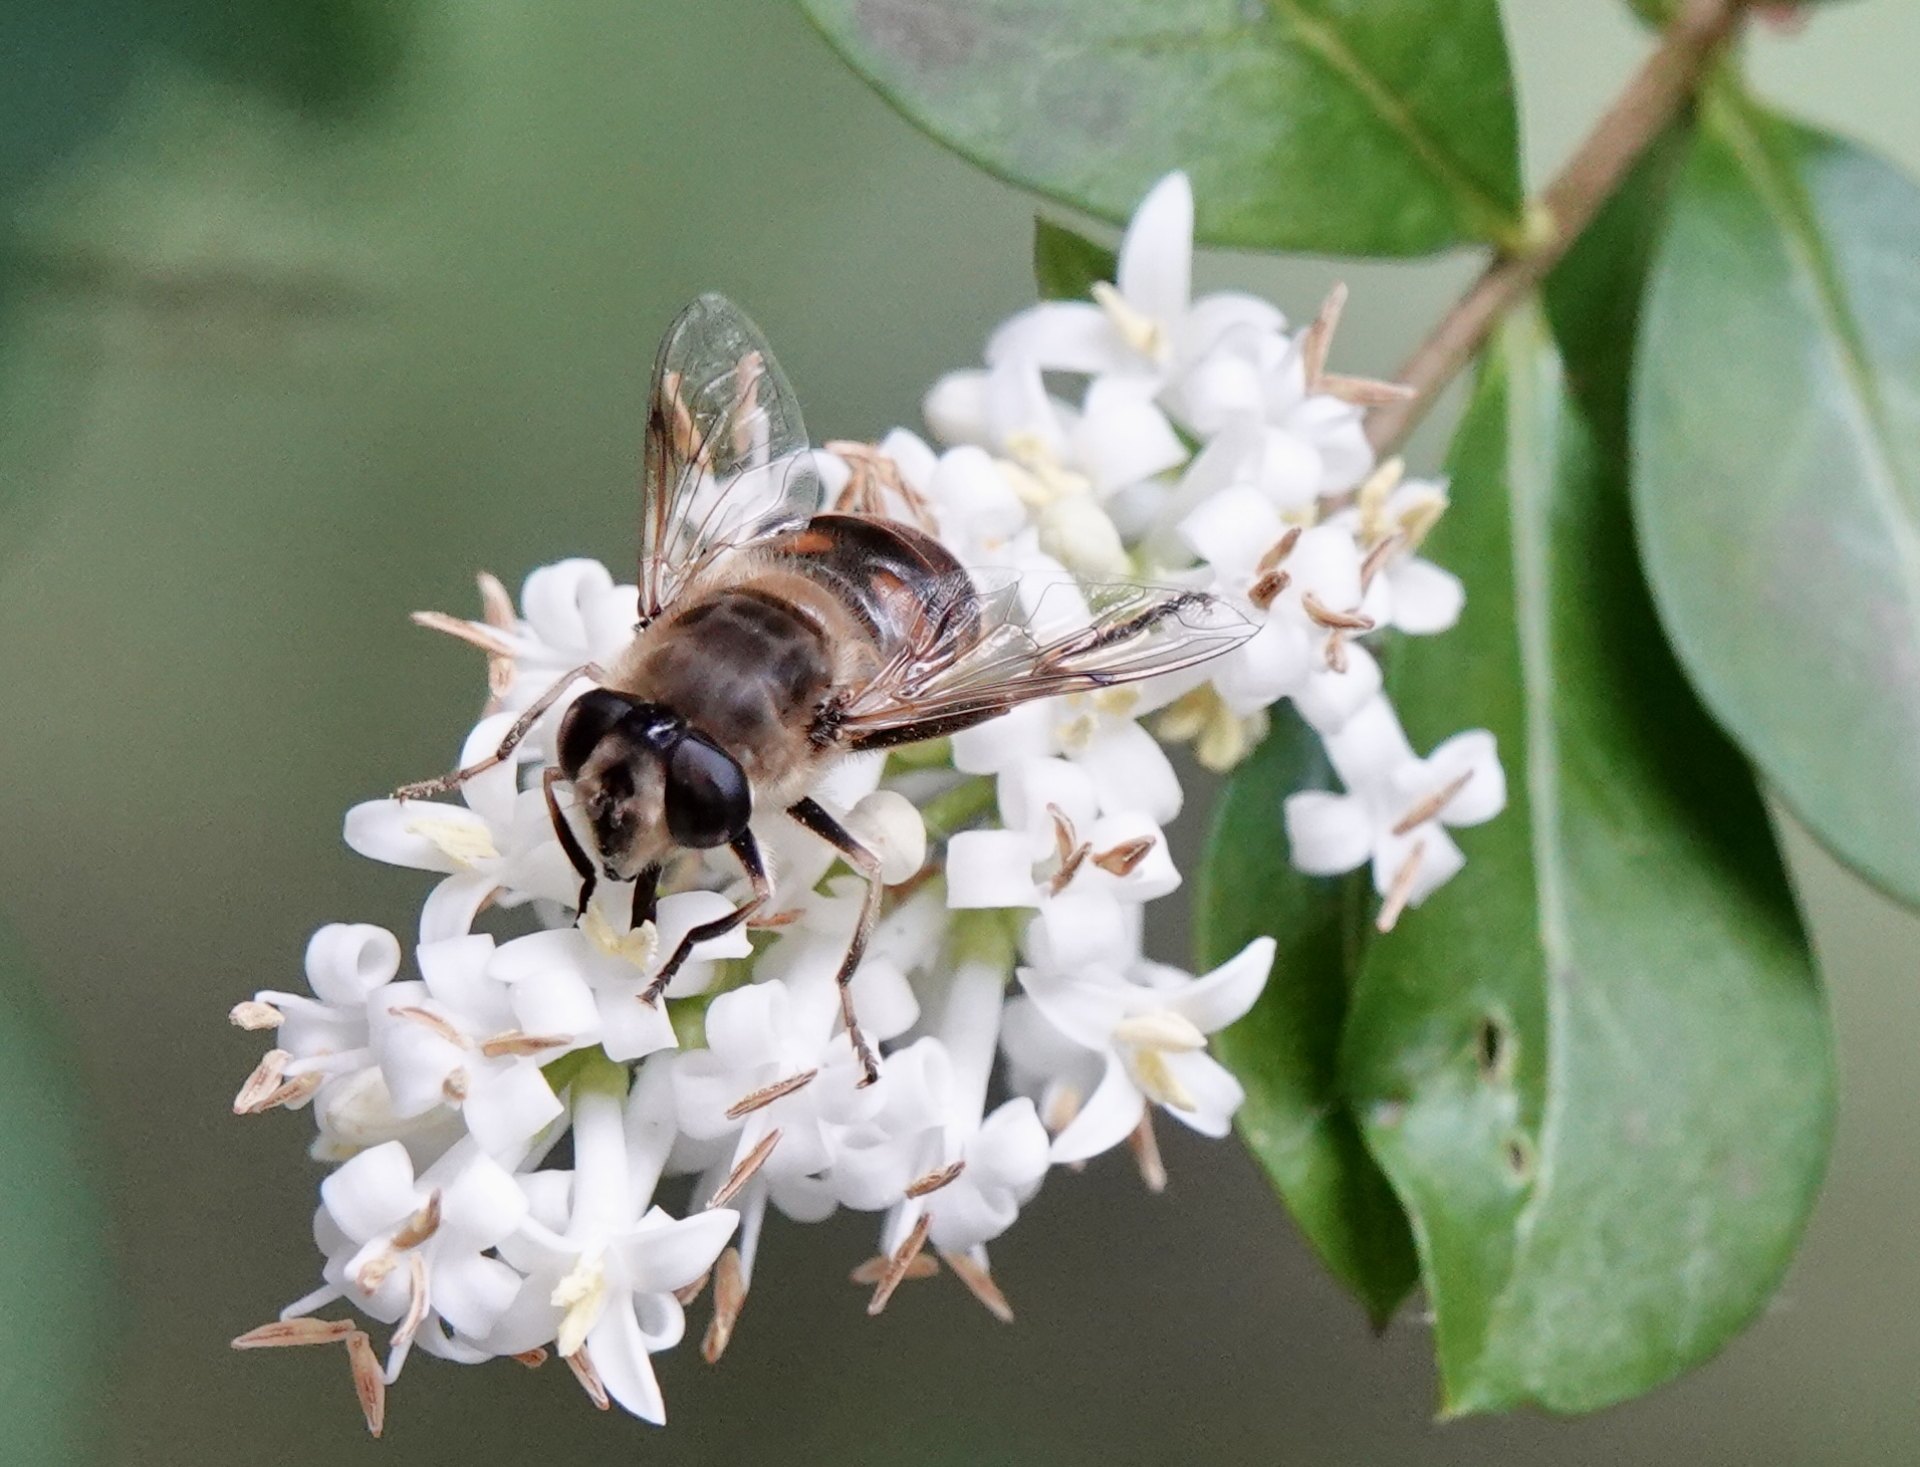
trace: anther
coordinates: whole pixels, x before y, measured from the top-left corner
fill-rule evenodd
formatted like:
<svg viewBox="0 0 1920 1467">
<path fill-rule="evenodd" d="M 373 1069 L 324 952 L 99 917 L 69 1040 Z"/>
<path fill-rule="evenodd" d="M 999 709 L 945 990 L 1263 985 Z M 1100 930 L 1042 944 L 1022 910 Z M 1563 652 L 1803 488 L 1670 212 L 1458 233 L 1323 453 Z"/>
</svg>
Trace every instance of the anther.
<svg viewBox="0 0 1920 1467">
<path fill-rule="evenodd" d="M 800 1072 L 755 1090 L 734 1103 L 725 1112 L 727 1119 L 739 1119 L 803 1088 L 818 1075 L 817 1068 Z"/>
<path fill-rule="evenodd" d="M 1408 904 L 1425 849 L 1425 841 L 1415 843 L 1392 878 L 1381 909 L 1376 920 L 1376 929 L 1383 934 L 1391 932 Z"/>
</svg>

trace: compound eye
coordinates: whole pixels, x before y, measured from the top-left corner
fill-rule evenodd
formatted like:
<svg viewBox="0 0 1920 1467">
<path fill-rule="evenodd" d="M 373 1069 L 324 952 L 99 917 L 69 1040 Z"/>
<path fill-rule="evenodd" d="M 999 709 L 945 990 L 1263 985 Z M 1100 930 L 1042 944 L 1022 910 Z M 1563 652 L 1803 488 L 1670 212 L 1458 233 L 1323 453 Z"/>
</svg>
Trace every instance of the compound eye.
<svg viewBox="0 0 1920 1467">
<path fill-rule="evenodd" d="M 557 740 L 557 759 L 563 774 L 571 780 L 576 777 L 603 737 L 635 708 L 634 700 L 607 689 L 595 687 L 582 694 L 569 708 L 561 723 Z"/>
<path fill-rule="evenodd" d="M 746 828 L 751 814 L 751 791 L 743 771 L 731 757 L 696 733 L 680 739 L 668 760 L 665 794 L 665 814 L 669 833 L 679 845 L 699 849 L 718 847 L 733 840 Z"/>
</svg>

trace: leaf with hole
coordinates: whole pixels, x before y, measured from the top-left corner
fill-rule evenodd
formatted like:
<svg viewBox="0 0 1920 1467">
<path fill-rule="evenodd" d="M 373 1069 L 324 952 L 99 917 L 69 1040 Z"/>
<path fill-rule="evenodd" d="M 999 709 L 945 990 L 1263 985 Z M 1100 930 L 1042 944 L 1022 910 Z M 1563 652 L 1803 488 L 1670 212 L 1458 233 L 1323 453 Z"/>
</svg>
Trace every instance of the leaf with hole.
<svg viewBox="0 0 1920 1467">
<path fill-rule="evenodd" d="M 1826 1009 L 1749 769 L 1699 708 L 1666 650 L 1639 576 L 1621 473 L 1595 454 L 1537 313 L 1510 320 L 1493 349 L 1451 455 L 1454 505 L 1432 537 L 1436 557 L 1464 573 L 1471 589 L 1465 615 L 1440 656 L 1415 647 L 1394 659 L 1389 685 L 1417 748 L 1476 720 L 1498 736 L 1512 803 L 1494 823 L 1461 834 L 1466 870 L 1368 950 L 1348 1020 L 1342 1073 L 1368 1142 L 1414 1221 L 1449 1414 L 1535 1404 L 1562 1411 L 1593 1409 L 1647 1390 L 1713 1353 L 1761 1309 L 1783 1273 L 1823 1175 L 1832 1124 L 1833 1078 Z"/>
<path fill-rule="evenodd" d="M 889 101 L 933 137 L 999 176 L 1110 220 L 1124 220 L 1155 180 L 1175 168 L 1192 174 L 1203 241 L 1244 247 L 1389 255 L 1420 254 L 1475 240 L 1513 242 L 1521 215 L 1515 98 L 1496 0 L 803 0 L 801 6 L 850 63 Z"/>
<path fill-rule="evenodd" d="M 1242 1136 L 1329 1270 L 1359 1298 L 1376 1324 L 1383 1324 L 1417 1281 L 1417 1264 L 1405 1215 L 1364 1144 L 1339 1089 L 1338 1053 L 1351 985 L 1369 934 L 1370 888 L 1365 871 L 1333 880 L 1304 875 L 1290 865 L 1281 834 L 1281 803 L 1292 790 L 1333 785 L 1319 738 L 1288 708 L 1276 709 L 1273 730 L 1249 759 L 1234 771 L 1216 808 L 1194 900 L 1201 970 L 1213 968 L 1260 935 L 1274 935 L 1279 946 L 1269 983 L 1251 1013 L 1213 1039 L 1214 1052 L 1237 1076 L 1247 1093 L 1236 1120 Z"/>
<path fill-rule="evenodd" d="M 1920 513 L 1920 187 L 1862 148 L 1772 116 L 1725 87 L 1715 93 L 1685 173 L 1645 306 L 1644 348 L 1635 386 L 1635 511 L 1655 595 L 1678 654 L 1705 702 L 1817 837 L 1862 875 L 1912 904 L 1920 901 Z"/>
</svg>

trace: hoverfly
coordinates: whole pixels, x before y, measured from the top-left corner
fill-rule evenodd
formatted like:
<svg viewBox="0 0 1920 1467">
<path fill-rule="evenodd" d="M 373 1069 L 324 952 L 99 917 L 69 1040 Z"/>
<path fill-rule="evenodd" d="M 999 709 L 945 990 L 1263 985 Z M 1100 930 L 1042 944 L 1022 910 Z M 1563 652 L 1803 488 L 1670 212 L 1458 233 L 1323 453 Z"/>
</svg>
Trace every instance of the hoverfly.
<svg viewBox="0 0 1920 1467">
<path fill-rule="evenodd" d="M 581 913 L 599 877 L 634 883 L 633 925 L 651 918 L 663 867 L 677 851 L 727 847 L 745 872 L 753 894 L 726 916 L 689 931 L 644 995 L 655 1002 L 696 945 L 725 933 L 767 907 L 773 890 L 750 823 L 758 812 L 779 811 L 834 847 L 868 884 L 856 930 L 838 971 L 842 1018 L 868 1084 L 878 1077 L 874 1058 L 858 1027 L 849 985 L 877 920 L 882 894 L 878 858 L 807 792 L 842 755 L 929 740 L 979 724 L 1031 699 L 1108 687 L 1189 667 L 1237 646 L 1253 629 L 1201 592 L 1131 586 L 1094 588 L 1091 615 L 1052 635 L 1021 611 L 1016 586 L 992 595 L 923 529 L 870 514 L 823 511 L 823 488 L 791 389 L 756 327 L 726 298 L 709 293 L 682 311 L 663 340 L 653 373 L 644 454 L 637 620 L 631 645 L 606 668 L 590 664 L 569 671 L 524 710 L 493 755 L 449 775 L 400 790 L 400 799 L 442 792 L 505 760 L 546 712 L 583 676 L 593 683 L 563 714 L 543 786 L 555 833 L 581 879 Z M 554 793 L 569 783 L 588 831 L 576 834 Z"/>
</svg>

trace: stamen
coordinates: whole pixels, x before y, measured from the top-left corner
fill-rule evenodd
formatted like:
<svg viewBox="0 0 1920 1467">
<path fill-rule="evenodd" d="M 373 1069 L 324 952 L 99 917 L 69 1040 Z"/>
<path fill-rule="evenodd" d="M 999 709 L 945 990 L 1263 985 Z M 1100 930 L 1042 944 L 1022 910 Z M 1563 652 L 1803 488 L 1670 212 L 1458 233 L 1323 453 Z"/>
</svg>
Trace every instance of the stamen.
<svg viewBox="0 0 1920 1467">
<path fill-rule="evenodd" d="M 257 1000 L 246 1000 L 233 1006 L 228 1016 L 230 1023 L 244 1030 L 255 1031 L 276 1028 L 284 1021 L 284 1014 L 272 1004 Z"/>
<path fill-rule="evenodd" d="M 656 925 L 651 920 L 625 933 L 617 933 L 597 906 L 590 906 L 579 922 L 581 930 L 600 951 L 611 957 L 623 959 L 642 971 L 650 971 L 658 949 L 658 937 Z"/>
<path fill-rule="evenodd" d="M 1348 671 L 1349 661 L 1345 631 L 1336 630 L 1330 633 L 1325 646 L 1324 657 L 1329 670 L 1338 675 L 1343 675 Z"/>
<path fill-rule="evenodd" d="M 549 1352 L 543 1347 L 535 1347 L 528 1350 L 516 1353 L 509 1357 L 529 1369 L 536 1369 L 544 1365 L 549 1357 Z"/>
<path fill-rule="evenodd" d="M 1260 575 L 1253 583 L 1248 592 L 1249 601 L 1260 610 L 1269 610 L 1274 602 L 1290 583 L 1290 574 L 1282 570 L 1268 570 Z"/>
<path fill-rule="evenodd" d="M 882 1312 L 923 1247 L 931 1228 L 932 1213 L 926 1212 L 921 1215 L 913 1230 L 892 1256 L 887 1271 L 877 1284 L 874 1294 L 867 1307 L 868 1316 L 876 1316 Z"/>
<path fill-rule="evenodd" d="M 346 1347 L 355 1390 L 369 1432 L 376 1439 L 382 1435 L 385 1415 L 386 1384 L 383 1370 L 373 1348 L 370 1337 L 365 1331 L 356 1330 L 346 1336 Z"/>
<path fill-rule="evenodd" d="M 1163 1192 L 1167 1183 L 1167 1175 L 1158 1145 L 1152 1118 L 1151 1109 L 1144 1111 L 1140 1120 L 1127 1139 L 1143 1183 L 1149 1192 L 1156 1194 Z"/>
<path fill-rule="evenodd" d="M 292 1106 L 303 1103 L 317 1092 L 326 1079 L 326 1074 L 317 1071 L 304 1073 L 286 1080 L 269 1095 L 255 1104 L 250 1112 L 257 1114 L 276 1108 Z"/>
<path fill-rule="evenodd" d="M 1052 1135 L 1058 1135 L 1076 1118 L 1085 1099 L 1073 1087 L 1063 1084 L 1048 1089 L 1044 1094 L 1040 1115 L 1044 1128 Z"/>
<path fill-rule="evenodd" d="M 878 1283 L 892 1266 L 890 1255 L 877 1254 L 857 1265 L 848 1275 L 851 1283 L 870 1287 Z M 940 1270 L 938 1260 L 924 1251 L 909 1264 L 906 1274 L 907 1281 L 920 1280 L 937 1276 Z"/>
<path fill-rule="evenodd" d="M 270 1097 L 280 1086 L 285 1067 L 292 1058 L 291 1052 L 281 1049 L 272 1049 L 265 1054 L 237 1092 L 232 1104 L 233 1113 L 237 1115 L 257 1113 L 261 1103 Z"/>
<path fill-rule="evenodd" d="M 1124 342 L 1142 355 L 1157 363 L 1165 361 L 1169 345 L 1166 334 L 1160 323 L 1131 304 L 1112 283 L 1102 281 L 1092 284 L 1090 292 Z"/>
<path fill-rule="evenodd" d="M 1400 534 L 1394 533 L 1381 538 L 1368 552 L 1361 566 L 1360 579 L 1363 592 L 1369 588 L 1380 571 L 1397 550 L 1401 548 L 1404 542 Z"/>
<path fill-rule="evenodd" d="M 736 1247 L 728 1247 L 722 1252 L 713 1271 L 714 1283 L 714 1312 L 702 1342 L 701 1356 L 710 1365 L 717 1364 L 727 1348 L 748 1292 L 739 1251 Z"/>
<path fill-rule="evenodd" d="M 511 664 L 512 648 L 502 637 L 488 627 L 438 611 L 421 610 L 411 613 L 409 619 L 416 625 L 452 636 L 487 653 L 490 661 L 501 659 Z"/>
<path fill-rule="evenodd" d="M 355 1287 L 364 1295 L 372 1295 L 398 1265 L 399 1255 L 390 1249 L 366 1261 L 354 1275 Z"/>
<path fill-rule="evenodd" d="M 944 1167 L 933 1170 L 910 1182 L 904 1190 L 904 1197 L 911 1199 L 922 1197 L 947 1186 L 959 1177 L 965 1169 L 965 1163 L 963 1159 Z"/>
<path fill-rule="evenodd" d="M 727 1119 L 738 1119 L 764 1107 L 806 1086 L 818 1073 L 817 1068 L 807 1070 L 777 1081 L 753 1091 L 730 1106 L 725 1113 Z"/>
<path fill-rule="evenodd" d="M 1333 339 L 1348 297 L 1348 290 L 1344 282 L 1335 284 L 1324 301 L 1315 319 L 1302 335 L 1301 347 L 1306 383 L 1309 391 L 1320 391 Z"/>
<path fill-rule="evenodd" d="M 555 1348 L 563 1356 L 570 1356 L 579 1351 L 604 1310 L 607 1298 L 606 1276 L 602 1255 L 596 1251 L 579 1257 L 567 1274 L 557 1282 L 551 1293 L 549 1303 L 565 1311 L 556 1333 Z"/>
<path fill-rule="evenodd" d="M 1123 878 L 1131 874 L 1152 851 L 1156 843 L 1155 837 L 1139 837 L 1118 844 L 1104 852 L 1091 856 L 1093 864 L 1113 876 Z"/>
<path fill-rule="evenodd" d="M 404 1350 L 410 1345 L 427 1316 L 430 1298 L 427 1263 L 418 1251 L 408 1253 L 409 1285 L 409 1303 L 407 1311 L 393 1332 L 389 1347 L 394 1350 Z"/>
<path fill-rule="evenodd" d="M 980 1303 L 997 1319 L 1004 1323 L 1013 1323 L 1014 1315 L 1009 1303 L 985 1266 L 977 1262 L 968 1254 L 956 1251 L 940 1250 L 940 1256 Z"/>
<path fill-rule="evenodd" d="M 422 817 L 408 822 L 405 828 L 407 832 L 426 839 L 463 870 L 472 870 L 479 862 L 499 859 L 500 854 L 485 825 L 447 818 Z"/>
<path fill-rule="evenodd" d="M 511 1029 L 482 1042 L 480 1046 L 480 1053 L 485 1057 L 531 1056 L 550 1049 L 567 1047 L 572 1044 L 572 1036 L 560 1035 L 528 1035 Z"/>
<path fill-rule="evenodd" d="M 1174 1010 L 1162 1008 L 1129 1016 L 1115 1025 L 1111 1037 L 1119 1043 L 1173 1052 L 1193 1052 L 1206 1048 L 1206 1034 L 1186 1016 Z"/>
<path fill-rule="evenodd" d="M 1054 828 L 1056 869 L 1048 882 L 1048 893 L 1057 895 L 1070 883 L 1090 851 L 1088 843 L 1077 842 L 1075 828 L 1069 817 L 1055 804 L 1051 803 L 1046 807 Z"/>
<path fill-rule="evenodd" d="M 1376 921 L 1376 929 L 1383 934 L 1392 931 L 1409 902 L 1412 889 L 1424 854 L 1426 842 L 1420 841 L 1415 843 L 1393 877 Z"/>
<path fill-rule="evenodd" d="M 740 1191 L 765 1162 L 783 1133 L 775 1128 L 753 1148 L 733 1169 L 726 1180 L 707 1203 L 708 1208 L 724 1207 Z"/>
<path fill-rule="evenodd" d="M 1401 383 L 1335 373 L 1323 372 L 1317 385 L 1320 392 L 1354 406 L 1377 407 L 1410 400 L 1418 395 L 1418 389 Z"/>
<path fill-rule="evenodd" d="M 1273 546 L 1265 553 L 1257 564 L 1256 571 L 1263 574 L 1275 570 L 1289 557 L 1304 532 L 1304 526 L 1292 525 L 1287 528 Z"/>
<path fill-rule="evenodd" d="M 451 1044 L 462 1049 L 471 1048 L 470 1040 L 447 1020 L 422 1007 L 414 1006 L 395 1006 L 388 1009 L 390 1015 L 421 1024 Z"/>
<path fill-rule="evenodd" d="M 230 1343 L 231 1349 L 242 1350 L 317 1345 L 337 1342 L 355 1332 L 357 1327 L 352 1320 L 326 1320 L 304 1317 L 269 1322 L 234 1338 Z"/>
<path fill-rule="evenodd" d="M 1323 627 L 1342 630 L 1367 631 L 1374 629 L 1376 624 L 1374 620 L 1357 612 L 1340 611 L 1327 607 L 1312 591 L 1303 594 L 1302 606 L 1312 620 Z"/>
<path fill-rule="evenodd" d="M 1390 830 L 1394 836 L 1407 836 L 1417 827 L 1436 817 L 1458 795 L 1471 779 L 1474 770 L 1469 768 L 1410 808 Z"/>
<path fill-rule="evenodd" d="M 444 1078 L 441 1089 L 444 1099 L 450 1104 L 458 1105 L 464 1103 L 469 1093 L 469 1077 L 465 1067 L 456 1067 Z"/>
<path fill-rule="evenodd" d="M 582 1347 L 563 1358 L 595 1407 L 603 1412 L 610 1408 L 610 1398 L 586 1348 Z"/>
<path fill-rule="evenodd" d="M 684 1307 L 692 1304 L 699 1296 L 711 1277 L 711 1270 L 704 1272 L 695 1280 L 674 1291 L 677 1301 Z"/>
<path fill-rule="evenodd" d="M 402 1250 L 414 1248 L 427 1241 L 438 1231 L 442 1221 L 442 1191 L 435 1187 L 425 1204 L 393 1235 L 392 1246 Z"/>
</svg>

